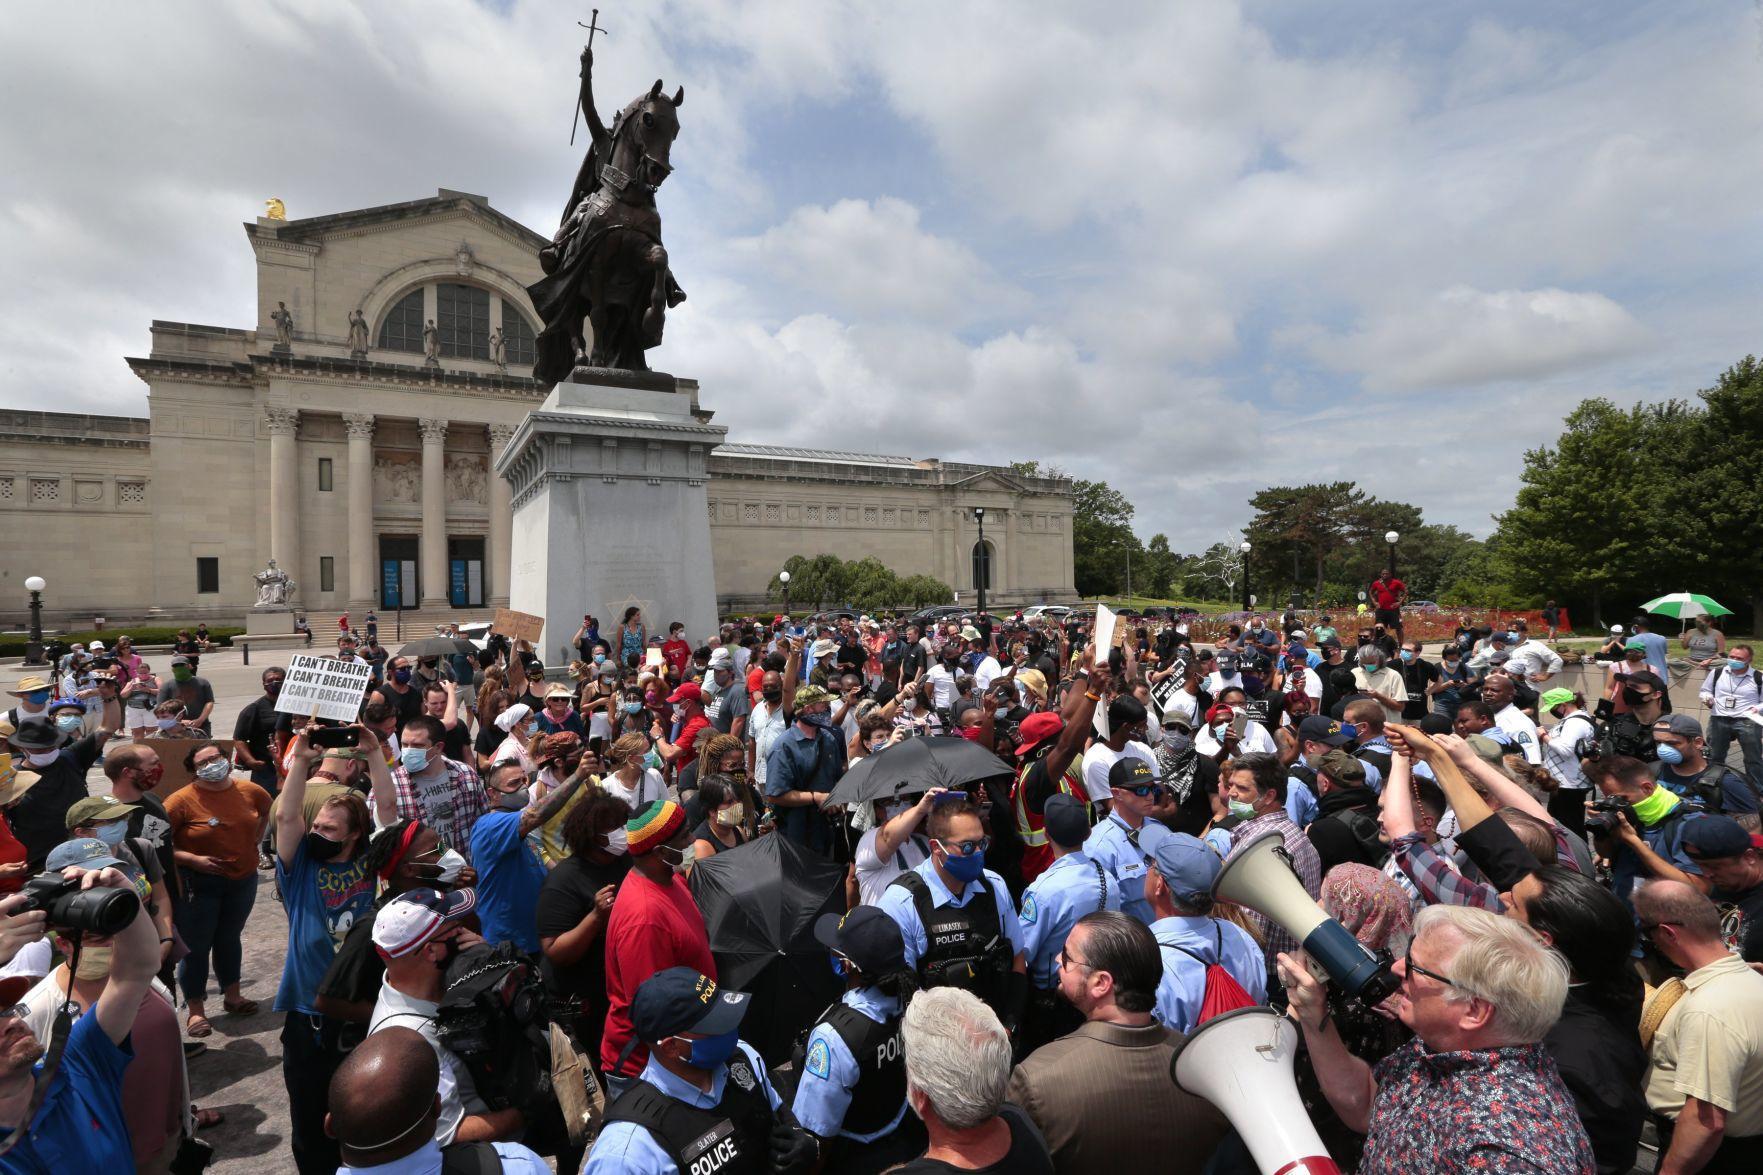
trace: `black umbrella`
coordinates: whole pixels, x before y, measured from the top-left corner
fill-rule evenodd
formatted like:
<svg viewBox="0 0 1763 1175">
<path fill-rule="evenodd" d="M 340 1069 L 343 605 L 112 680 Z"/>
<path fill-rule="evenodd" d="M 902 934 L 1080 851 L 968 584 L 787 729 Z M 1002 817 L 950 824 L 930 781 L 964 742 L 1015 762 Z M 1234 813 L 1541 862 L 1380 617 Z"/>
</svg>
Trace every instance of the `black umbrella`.
<svg viewBox="0 0 1763 1175">
<path fill-rule="evenodd" d="M 690 875 L 690 887 L 704 919 L 722 987 L 751 993 L 753 999 L 741 1030 L 741 1037 L 756 1048 L 769 1065 L 786 1061 L 799 1034 L 838 997 L 843 986 L 831 969 L 828 951 L 813 936 L 813 924 L 822 913 L 844 911 L 844 867 L 774 832 L 697 862 Z"/>
<path fill-rule="evenodd" d="M 475 656 L 478 648 L 468 640 L 438 635 L 416 640 L 406 644 L 398 652 L 397 656 L 412 658 L 437 657 L 449 657 L 457 655 Z"/>
<path fill-rule="evenodd" d="M 841 806 L 922 793 L 937 786 L 951 790 L 970 790 L 970 785 L 1014 773 L 1006 762 L 976 742 L 957 736 L 933 736 L 905 740 L 864 758 L 848 770 L 831 793 L 830 802 Z"/>
</svg>

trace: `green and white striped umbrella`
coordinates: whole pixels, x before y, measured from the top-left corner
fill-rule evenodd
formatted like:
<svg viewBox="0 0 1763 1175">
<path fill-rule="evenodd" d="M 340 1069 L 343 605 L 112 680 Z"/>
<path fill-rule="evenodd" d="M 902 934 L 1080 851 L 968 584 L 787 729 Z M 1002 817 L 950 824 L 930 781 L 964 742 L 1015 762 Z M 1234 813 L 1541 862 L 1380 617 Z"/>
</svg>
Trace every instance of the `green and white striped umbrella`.
<svg viewBox="0 0 1763 1175">
<path fill-rule="evenodd" d="M 1683 620 L 1703 615 L 1718 616 L 1730 615 L 1731 611 L 1706 595 L 1684 592 L 1679 592 L 1660 596 L 1641 605 L 1642 611 L 1660 614 Z"/>
</svg>

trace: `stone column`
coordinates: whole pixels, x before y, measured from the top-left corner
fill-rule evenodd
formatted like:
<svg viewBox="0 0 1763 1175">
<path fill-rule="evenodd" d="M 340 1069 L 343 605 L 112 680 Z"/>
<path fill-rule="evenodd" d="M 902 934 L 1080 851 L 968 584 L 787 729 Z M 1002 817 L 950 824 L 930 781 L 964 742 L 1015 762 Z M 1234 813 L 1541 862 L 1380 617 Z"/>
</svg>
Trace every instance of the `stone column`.
<svg viewBox="0 0 1763 1175">
<path fill-rule="evenodd" d="M 488 533 L 485 602 L 492 607 L 509 607 L 509 586 L 512 516 L 512 488 L 508 480 L 496 472 L 496 466 L 515 431 L 515 426 L 491 423 L 488 427 L 490 447 L 488 502 Z"/>
<path fill-rule="evenodd" d="M 298 409 L 266 405 L 264 410 L 270 437 L 269 520 L 269 557 L 275 559 L 280 567 L 297 581 L 304 580 L 304 570 L 300 562 L 298 493 L 299 479 L 297 449 Z"/>
<path fill-rule="evenodd" d="M 443 419 L 422 419 L 418 421 L 422 439 L 422 514 L 420 564 L 422 581 L 420 606 L 424 608 L 444 608 L 449 607 L 444 449 L 447 421 Z"/>
<path fill-rule="evenodd" d="M 372 441 L 375 419 L 372 414 L 345 414 L 343 418 L 347 430 L 348 558 L 348 607 L 351 614 L 364 613 L 377 603 L 373 507 L 373 456 Z"/>
</svg>

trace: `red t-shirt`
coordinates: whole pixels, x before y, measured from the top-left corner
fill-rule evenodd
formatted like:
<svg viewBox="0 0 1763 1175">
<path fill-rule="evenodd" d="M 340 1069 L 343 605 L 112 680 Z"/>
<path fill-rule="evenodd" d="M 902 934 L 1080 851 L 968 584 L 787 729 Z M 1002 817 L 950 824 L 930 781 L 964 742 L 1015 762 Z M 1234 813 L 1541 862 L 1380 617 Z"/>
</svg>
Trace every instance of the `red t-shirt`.
<svg viewBox="0 0 1763 1175">
<path fill-rule="evenodd" d="M 757 703 L 763 695 L 763 681 L 765 669 L 756 656 L 746 676 L 746 684 L 750 697 L 750 702 Z"/>
<path fill-rule="evenodd" d="M 683 679 L 685 669 L 691 658 L 691 646 L 684 640 L 671 639 L 660 645 L 663 658 L 672 670 L 675 680 Z"/>
<path fill-rule="evenodd" d="M 1380 609 L 1392 609 L 1398 607 L 1398 602 L 1405 588 L 1405 584 L 1398 578 L 1393 579 L 1381 579 L 1373 583 L 1372 588 L 1376 607 Z"/>
<path fill-rule="evenodd" d="M 676 761 L 676 769 L 683 769 L 693 763 L 697 756 L 694 746 L 698 733 L 710 725 L 709 719 L 700 713 L 686 720 L 674 745 L 681 749 L 682 754 Z"/>
<path fill-rule="evenodd" d="M 24 864 L 29 856 L 23 844 L 16 839 L 4 817 L 0 815 L 0 864 Z M 19 893 L 26 879 L 25 873 L 0 881 L 0 894 Z"/>
<path fill-rule="evenodd" d="M 606 988 L 609 1004 L 600 1056 L 602 1070 L 634 1077 L 641 1073 L 648 1057 L 647 1045 L 639 1044 L 620 1067 L 619 1055 L 634 1035 L 629 1009 L 638 985 L 659 971 L 676 966 L 688 966 L 713 979 L 717 974 L 702 915 L 683 877 L 673 876 L 665 889 L 633 868 L 620 884 L 605 934 Z"/>
</svg>

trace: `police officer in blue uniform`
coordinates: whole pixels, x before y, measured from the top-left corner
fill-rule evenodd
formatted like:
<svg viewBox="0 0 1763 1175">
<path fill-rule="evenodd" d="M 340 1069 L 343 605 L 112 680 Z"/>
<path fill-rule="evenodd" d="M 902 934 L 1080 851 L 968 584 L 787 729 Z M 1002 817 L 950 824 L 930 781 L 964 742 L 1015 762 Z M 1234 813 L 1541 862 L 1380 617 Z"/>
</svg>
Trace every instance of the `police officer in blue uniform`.
<svg viewBox="0 0 1763 1175">
<path fill-rule="evenodd" d="M 689 967 L 674 967 L 659 972 L 639 985 L 631 1006 L 634 1039 L 650 1045 L 650 1057 L 636 1083 L 611 1103 L 582 1175 L 677 1175 L 707 1171 L 720 1175 L 756 1175 L 771 1171 L 806 1172 L 817 1162 L 818 1140 L 793 1124 L 757 1051 L 738 1037 L 751 998 L 747 993 L 728 991 Z"/>
<path fill-rule="evenodd" d="M 904 942 L 898 926 L 877 907 L 860 905 L 844 915 L 825 914 L 814 925 L 815 937 L 831 951 L 835 970 L 846 978 L 850 990 L 812 1028 L 796 1068 L 801 1072 L 791 1108 L 798 1123 L 821 1138 L 822 1170 L 871 1175 L 923 1153 L 927 1140 L 922 1123 L 908 1108 L 900 1023 L 905 1004 L 918 984 L 906 962 Z"/>
<path fill-rule="evenodd" d="M 944 793 L 926 819 L 932 858 L 894 879 L 878 904 L 901 930 L 907 965 L 916 971 L 920 987 L 957 986 L 973 992 L 993 1009 L 1006 1029 L 1014 1034 L 1020 1027 L 1027 998 L 1026 966 L 1017 914 L 1003 878 L 983 866 L 989 842 L 977 807 L 962 793 Z"/>
<path fill-rule="evenodd" d="M 1146 863 L 1158 843 L 1174 834 L 1151 816 L 1161 790 L 1151 765 L 1135 757 L 1124 757 L 1111 767 L 1108 778 L 1113 801 L 1108 816 L 1097 824 L 1083 847 L 1087 856 L 1107 869 L 1119 880 L 1122 897 L 1120 909 L 1148 926 L 1156 918 L 1144 894 Z"/>
<path fill-rule="evenodd" d="M 1102 865 L 1088 856 L 1083 847 L 1091 829 L 1082 801 L 1062 793 L 1050 797 L 1045 804 L 1045 828 L 1055 859 L 1025 890 L 1019 916 L 1030 987 L 1029 1003 L 1017 1049 L 1022 1056 L 1082 1025 L 1084 1016 L 1060 994 L 1056 960 L 1071 929 L 1081 917 L 1098 910 L 1120 910 L 1122 898 L 1120 882 Z"/>
</svg>

